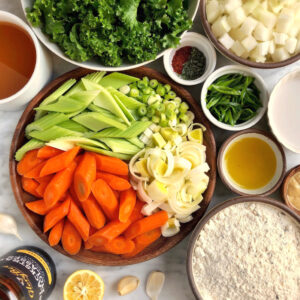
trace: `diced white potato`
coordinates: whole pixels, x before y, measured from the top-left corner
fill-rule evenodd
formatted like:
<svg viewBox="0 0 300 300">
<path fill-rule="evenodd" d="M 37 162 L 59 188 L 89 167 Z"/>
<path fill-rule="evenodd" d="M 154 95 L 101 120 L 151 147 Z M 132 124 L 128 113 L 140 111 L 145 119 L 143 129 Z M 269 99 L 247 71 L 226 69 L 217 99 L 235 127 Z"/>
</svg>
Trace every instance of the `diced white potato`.
<svg viewBox="0 0 300 300">
<path fill-rule="evenodd" d="M 231 51 L 235 54 L 240 57 L 242 57 L 242 55 L 246 52 L 247 52 L 246 50 L 240 42 L 241 41 L 235 41 L 231 48 Z"/>
<path fill-rule="evenodd" d="M 215 36 L 218 37 L 219 37 L 230 31 L 231 28 L 229 24 L 228 23 L 227 18 L 228 17 L 225 16 L 221 17 L 214 22 L 212 26 L 212 30 Z"/>
<path fill-rule="evenodd" d="M 228 33 L 226 33 L 221 37 L 219 39 L 220 43 L 227 49 L 230 49 L 233 45 L 234 44 L 234 40 L 230 37 Z"/>
<path fill-rule="evenodd" d="M 213 23 L 219 16 L 221 13 L 219 2 L 217 0 L 214 0 L 207 2 L 206 7 L 206 16 L 209 23 Z"/>
<path fill-rule="evenodd" d="M 249 52 L 250 52 L 257 46 L 257 42 L 255 38 L 253 36 L 249 36 L 244 39 L 243 39 L 241 43 L 245 49 Z"/>
<path fill-rule="evenodd" d="M 283 1 L 273 0 L 269 0 L 269 8 L 273 13 L 278 14 L 283 7 L 284 7 L 284 3 Z"/>
<path fill-rule="evenodd" d="M 271 31 L 265 26 L 260 22 L 256 27 L 253 33 L 253 36 L 257 39 L 255 40 L 262 41 L 268 41 L 270 39 L 271 35 Z"/>
<path fill-rule="evenodd" d="M 280 45 L 284 45 L 287 39 L 288 39 L 288 35 L 284 33 L 273 32 L 275 33 L 273 33 L 274 39 L 275 44 Z"/>
<path fill-rule="evenodd" d="M 296 3 L 293 7 L 294 13 L 295 21 L 300 21 L 300 3 Z"/>
<path fill-rule="evenodd" d="M 246 14 L 247 15 L 251 14 L 257 7 L 259 5 L 260 1 L 261 0 L 248 0 L 247 2 L 246 0 L 244 4 L 243 2 L 243 7 Z"/>
<path fill-rule="evenodd" d="M 241 6 L 242 6 L 242 1 L 240 0 L 225 0 L 224 4 L 225 12 L 229 13 L 236 9 L 237 8 Z"/>
<path fill-rule="evenodd" d="M 292 37 L 296 37 L 300 30 L 300 28 L 298 27 L 296 22 L 295 21 L 292 27 L 291 27 L 288 33 L 289 36 Z M 300 20 L 299 21 L 300 23 Z"/>
<path fill-rule="evenodd" d="M 290 56 L 286 50 L 282 47 L 278 48 L 277 47 L 272 55 L 272 58 L 274 62 L 278 62 L 288 59 Z"/>
<path fill-rule="evenodd" d="M 256 50 L 259 57 L 266 56 L 269 52 L 270 41 L 266 41 L 264 42 L 258 43 L 255 49 Z"/>
<path fill-rule="evenodd" d="M 287 39 L 285 45 L 285 49 L 289 52 L 287 53 L 293 54 L 295 52 L 298 40 L 296 38 L 292 37 L 291 37 Z"/>
<path fill-rule="evenodd" d="M 243 22 L 246 18 L 246 15 L 242 7 L 239 7 L 233 11 L 229 14 L 228 21 L 228 22 L 232 29 L 239 27 Z"/>
<path fill-rule="evenodd" d="M 279 17 L 278 17 L 275 29 L 277 32 L 284 33 L 288 33 L 289 29 L 290 29 L 294 22 L 294 16 L 292 12 L 291 14 L 289 9 L 288 11 L 287 11 L 280 13 Z"/>
<path fill-rule="evenodd" d="M 258 23 L 258 21 L 251 17 L 247 17 L 240 28 L 240 33 L 241 31 L 242 35 L 247 36 L 251 35 L 254 30 L 256 27 Z"/>
<path fill-rule="evenodd" d="M 247 51 L 245 51 L 241 56 L 241 58 L 248 59 L 250 55 L 251 54 Z"/>
<path fill-rule="evenodd" d="M 241 32 L 240 28 L 235 28 L 237 29 L 232 29 L 229 33 L 229 34 L 234 40 L 239 41 L 243 40 L 246 36 L 246 35 Z"/>
<path fill-rule="evenodd" d="M 264 24 L 267 28 L 272 29 L 275 25 L 277 21 L 277 16 L 274 14 L 268 11 L 263 9 L 262 7 L 258 7 L 255 11 L 255 17 Z"/>
<path fill-rule="evenodd" d="M 269 54 L 273 54 L 275 50 L 275 44 L 274 40 L 270 41 L 269 42 Z"/>
</svg>

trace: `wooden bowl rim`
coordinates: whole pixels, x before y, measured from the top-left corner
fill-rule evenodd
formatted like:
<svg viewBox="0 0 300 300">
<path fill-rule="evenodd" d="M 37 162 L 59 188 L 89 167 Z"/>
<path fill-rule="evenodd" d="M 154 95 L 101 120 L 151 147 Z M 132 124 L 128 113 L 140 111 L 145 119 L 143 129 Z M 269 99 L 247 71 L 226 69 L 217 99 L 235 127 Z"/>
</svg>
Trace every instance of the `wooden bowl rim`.
<svg viewBox="0 0 300 300">
<path fill-rule="evenodd" d="M 300 165 L 297 165 L 289 170 L 286 175 L 283 181 L 281 188 L 281 195 L 283 199 L 287 206 L 297 214 L 300 216 L 300 210 L 298 210 L 292 206 L 288 200 L 287 195 L 287 189 L 290 178 L 295 174 L 299 172 L 300 172 Z"/>
<path fill-rule="evenodd" d="M 221 203 L 216 206 L 209 211 L 199 222 L 193 232 L 189 241 L 188 247 L 187 258 L 187 263 L 186 265 L 189 283 L 191 287 L 195 297 L 199 300 L 205 300 L 201 296 L 199 290 L 198 292 L 197 286 L 194 280 L 192 265 L 193 250 L 198 237 L 200 232 L 208 221 L 215 215 L 222 210 L 230 206 L 235 204 L 252 202 L 263 203 L 276 207 L 282 210 L 286 213 L 290 215 L 296 222 L 300 224 L 300 218 L 297 214 L 282 203 L 272 198 L 257 196 L 250 197 L 246 196 L 232 198 Z"/>
<path fill-rule="evenodd" d="M 213 44 L 217 50 L 227 58 L 231 60 L 239 63 L 253 68 L 266 69 L 270 69 L 283 67 L 293 63 L 299 60 L 300 58 L 300 53 L 297 54 L 285 60 L 278 62 L 259 63 L 251 61 L 247 59 L 242 58 L 236 55 L 224 47 L 218 40 L 213 33 L 211 29 L 211 27 L 206 17 L 206 1 L 208 0 L 202 0 L 200 3 L 200 16 L 202 24 L 206 34 Z"/>
<path fill-rule="evenodd" d="M 219 150 L 217 158 L 217 163 L 218 173 L 223 183 L 233 192 L 242 196 L 247 196 L 251 197 L 260 196 L 267 196 L 271 194 L 277 190 L 280 186 L 283 180 L 286 170 L 286 157 L 282 145 L 280 144 L 272 133 L 261 130 L 255 129 L 247 129 L 236 133 L 232 135 L 227 139 L 224 142 Z M 224 167 L 221 158 L 229 143 L 237 137 L 249 133 L 255 133 L 263 135 L 272 140 L 280 151 L 283 163 L 282 171 L 280 177 L 276 183 L 272 188 L 268 190 L 263 193 L 257 194 L 250 194 L 243 192 L 239 190 L 230 183 L 227 179 L 224 174 Z"/>
<path fill-rule="evenodd" d="M 131 70 L 121 72 L 138 77 L 148 76 L 156 79 L 163 83 L 170 84 L 173 90 L 178 94 L 187 102 L 197 118 L 207 129 L 205 133 L 205 140 L 210 149 L 209 158 L 210 156 L 210 169 L 209 173 L 210 179 L 208 187 L 204 195 L 203 206 L 195 214 L 193 220 L 188 223 L 182 225 L 181 230 L 178 234 L 170 238 L 161 238 L 148 248 L 148 251 L 145 250 L 139 255 L 129 259 L 124 259 L 119 256 L 110 254 L 97 253 L 83 249 L 77 254 L 73 256 L 64 251 L 60 244 L 56 246 L 52 247 L 60 253 L 78 261 L 95 265 L 117 266 L 134 264 L 146 261 L 156 257 L 171 249 L 181 241 L 192 231 L 207 209 L 214 192 L 216 181 L 216 145 L 213 132 L 210 127 L 210 125 L 201 108 L 192 96 L 187 90 L 157 71 L 147 67 L 141 67 Z M 14 158 L 15 152 L 24 139 L 24 130 L 26 125 L 32 118 L 34 113 L 33 108 L 39 104 L 42 100 L 64 82 L 72 77 L 78 79 L 88 74 L 96 71 L 82 68 L 77 68 L 60 76 L 51 82 L 45 87 L 33 98 L 24 111 L 19 120 L 14 133 L 10 149 L 9 159 L 10 179 L 13 192 L 18 206 L 27 222 L 35 233 L 49 246 L 47 235 L 43 233 L 40 227 L 36 224 L 38 220 L 33 220 L 33 215 L 24 205 L 23 197 L 25 193 L 20 186 L 20 178 L 16 171 L 16 162 Z M 158 242 L 166 241 L 157 249 L 155 248 Z"/>
</svg>

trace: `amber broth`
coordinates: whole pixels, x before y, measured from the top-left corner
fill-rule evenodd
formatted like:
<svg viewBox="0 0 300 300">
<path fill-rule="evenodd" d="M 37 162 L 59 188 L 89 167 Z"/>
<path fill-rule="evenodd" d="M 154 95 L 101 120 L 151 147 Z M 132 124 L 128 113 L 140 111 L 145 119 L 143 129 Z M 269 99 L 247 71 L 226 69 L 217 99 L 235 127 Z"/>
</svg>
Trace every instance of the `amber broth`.
<svg viewBox="0 0 300 300">
<path fill-rule="evenodd" d="M 31 77 L 35 67 L 36 61 L 36 53 L 34 44 L 28 33 L 16 25 L 6 22 L 0 22 L 0 100 L 11 96 L 24 87 Z"/>
</svg>

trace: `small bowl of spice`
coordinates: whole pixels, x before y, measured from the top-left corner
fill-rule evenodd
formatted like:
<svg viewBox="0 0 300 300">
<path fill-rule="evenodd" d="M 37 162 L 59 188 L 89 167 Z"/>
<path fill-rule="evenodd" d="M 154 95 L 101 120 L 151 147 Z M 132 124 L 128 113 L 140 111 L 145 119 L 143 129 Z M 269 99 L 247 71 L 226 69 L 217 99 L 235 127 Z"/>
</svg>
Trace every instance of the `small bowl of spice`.
<svg viewBox="0 0 300 300">
<path fill-rule="evenodd" d="M 290 170 L 286 176 L 283 183 L 282 188 L 282 196 L 286 204 L 299 215 L 300 215 L 300 165 L 298 165 Z"/>
<path fill-rule="evenodd" d="M 164 56 L 164 63 L 165 69 L 169 76 L 175 81 L 180 84 L 189 86 L 198 84 L 202 82 L 214 71 L 216 64 L 216 54 L 215 50 L 207 38 L 200 34 L 192 32 L 188 32 L 182 37 L 180 45 L 174 49 L 169 49 Z"/>
</svg>

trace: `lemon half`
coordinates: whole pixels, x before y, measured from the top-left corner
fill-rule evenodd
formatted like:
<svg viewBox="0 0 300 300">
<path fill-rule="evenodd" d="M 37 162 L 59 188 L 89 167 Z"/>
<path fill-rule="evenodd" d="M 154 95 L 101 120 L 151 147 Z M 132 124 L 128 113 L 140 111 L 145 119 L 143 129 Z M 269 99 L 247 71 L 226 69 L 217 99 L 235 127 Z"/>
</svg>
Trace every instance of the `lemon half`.
<svg viewBox="0 0 300 300">
<path fill-rule="evenodd" d="M 69 276 L 65 283 L 63 292 L 64 300 L 103 300 L 105 286 L 102 279 L 99 275 L 92 271 L 88 270 L 78 270 Z"/>
</svg>

